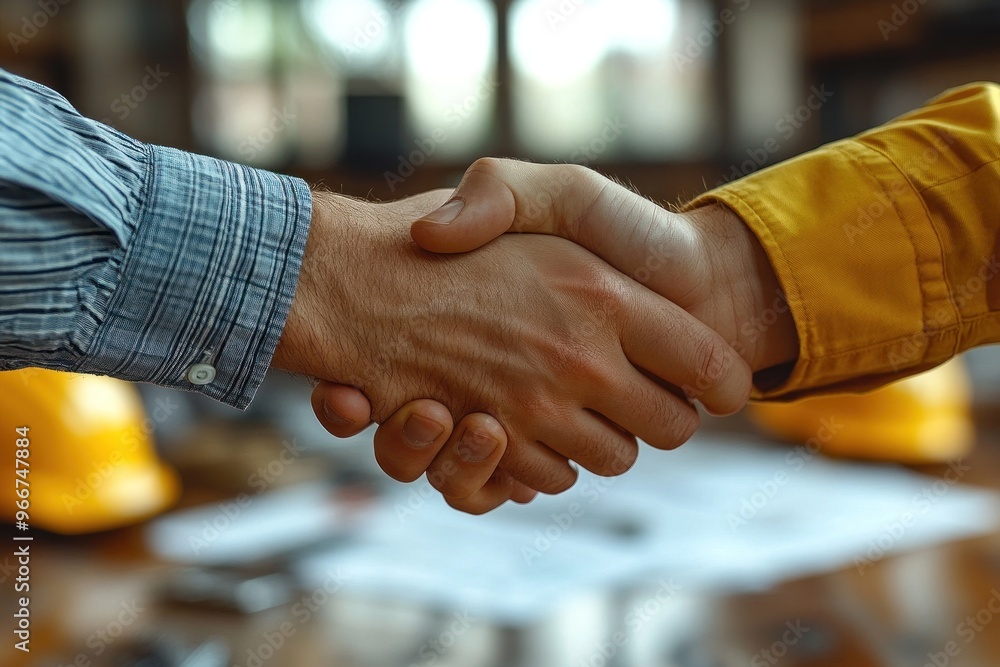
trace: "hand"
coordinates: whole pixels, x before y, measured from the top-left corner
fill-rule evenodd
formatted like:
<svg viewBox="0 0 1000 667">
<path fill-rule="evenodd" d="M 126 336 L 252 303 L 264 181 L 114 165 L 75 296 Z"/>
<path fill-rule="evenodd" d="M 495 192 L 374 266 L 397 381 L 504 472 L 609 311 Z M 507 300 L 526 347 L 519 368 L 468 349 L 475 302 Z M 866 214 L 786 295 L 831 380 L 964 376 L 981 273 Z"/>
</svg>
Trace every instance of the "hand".
<svg viewBox="0 0 1000 667">
<path fill-rule="evenodd" d="M 761 245 L 743 222 L 726 208 L 715 206 L 684 214 L 672 214 L 588 170 L 570 166 L 543 166 L 496 160 L 481 160 L 471 168 L 454 198 L 465 203 L 459 216 L 446 226 L 427 218 L 413 224 L 413 238 L 427 249 L 443 252 L 459 252 L 473 249 L 507 230 L 557 234 L 579 243 L 688 310 L 723 333 L 757 372 L 778 368 L 794 360 L 798 346 L 794 323 L 782 302 L 777 280 Z M 397 461 L 406 460 L 399 446 L 405 439 L 396 418 L 381 427 L 376 435 L 376 449 L 397 454 Z M 332 405 L 338 402 L 337 388 L 324 383 L 314 392 L 314 405 Z M 489 472 L 478 470 L 466 476 L 472 489 Z M 364 408 L 358 407 L 356 430 L 367 425 Z M 591 193 L 580 200 L 580 185 Z"/>
<path fill-rule="evenodd" d="M 759 241 L 735 214 L 721 206 L 704 207 L 685 214 L 673 213 L 586 168 L 573 165 L 538 165 L 507 160 L 481 159 L 470 168 L 447 205 L 412 224 L 412 237 L 423 249 L 444 254 L 473 251 L 508 231 L 560 236 L 581 245 L 631 277 L 682 307 L 717 331 L 736 348 L 755 372 L 792 362 L 797 354 L 797 336 L 791 316 L 786 312 L 767 326 L 751 326 L 782 297 L 778 281 Z M 442 221 L 461 206 L 458 216 L 443 225 Z"/>
<path fill-rule="evenodd" d="M 408 224 L 444 203 L 446 193 L 439 192 L 381 206 L 319 195 L 296 297 L 273 363 L 277 367 L 360 388 L 373 403 L 375 421 L 384 421 L 396 407 L 421 396 L 437 399 L 454 415 L 488 411 L 506 427 L 508 447 L 489 438 L 461 442 L 457 452 L 471 451 L 486 468 L 499 462 L 503 472 L 528 487 L 552 493 L 567 489 L 577 477 L 569 458 L 600 474 L 620 474 L 634 462 L 637 447 L 631 432 L 657 447 L 672 448 L 686 440 L 698 425 L 698 414 L 686 397 L 673 393 L 652 377 L 679 387 L 696 388 L 703 403 L 718 413 L 741 408 L 749 392 L 749 369 L 718 335 L 675 306 L 618 273 L 586 251 L 563 240 L 508 236 L 475 253 L 447 256 L 427 255 L 409 241 Z M 448 496 L 453 480 L 446 476 L 438 486 Z"/>
<path fill-rule="evenodd" d="M 510 500 L 521 504 L 533 500 L 537 492 L 517 482 L 491 461 L 475 462 L 462 442 L 467 437 L 479 440 L 489 437 L 499 443 L 498 450 L 506 451 L 507 436 L 502 426 L 493 417 L 480 413 L 466 415 L 455 429 L 449 409 L 435 401 L 419 398 L 400 409 L 375 432 L 375 457 L 385 472 L 398 481 L 411 482 L 426 474 L 432 486 L 443 492 L 446 501 L 455 508 L 471 514 L 483 514 Z M 313 393 L 313 407 L 321 423 L 333 434 L 339 437 L 348 437 L 359 433 L 371 424 L 369 402 L 358 390 L 322 381 Z M 443 426 L 445 430 L 436 436 L 427 434 L 429 428 L 433 431 L 435 425 Z"/>
</svg>

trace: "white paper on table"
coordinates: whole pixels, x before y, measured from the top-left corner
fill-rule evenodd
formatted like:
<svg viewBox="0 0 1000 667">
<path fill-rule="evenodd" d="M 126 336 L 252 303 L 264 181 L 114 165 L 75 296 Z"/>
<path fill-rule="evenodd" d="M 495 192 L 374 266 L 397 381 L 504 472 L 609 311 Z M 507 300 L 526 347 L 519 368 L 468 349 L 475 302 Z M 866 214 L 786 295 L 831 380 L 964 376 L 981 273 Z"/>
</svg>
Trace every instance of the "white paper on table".
<svg viewBox="0 0 1000 667">
<path fill-rule="evenodd" d="M 399 504 L 413 498 L 412 487 L 401 487 L 346 545 L 302 560 L 297 574 L 316 587 L 337 568 L 350 574 L 344 590 L 383 599 L 408 601 L 440 609 L 465 609 L 480 617 L 516 624 L 545 616 L 558 605 L 581 593 L 671 581 L 688 591 L 733 592 L 764 589 L 780 581 L 851 566 L 880 541 L 890 554 L 987 533 L 1000 526 L 1000 493 L 966 486 L 945 484 L 902 467 L 835 461 L 816 456 L 801 466 L 789 462 L 787 447 L 760 446 L 748 438 L 737 444 L 731 438 L 699 436 L 676 452 L 659 452 L 646 447 L 632 472 L 611 481 L 583 472 L 577 485 L 561 497 L 543 496 L 527 507 L 510 505 L 483 517 L 464 516 L 433 497 L 414 513 L 400 512 Z M 760 484 L 777 479 L 785 481 L 745 525 L 732 526 L 743 501 L 760 491 Z M 534 551 L 540 531 L 558 537 L 545 552 Z M 558 526 L 575 502 L 579 515 L 566 530 Z M 901 533 L 898 528 L 907 512 L 911 518 Z"/>
</svg>

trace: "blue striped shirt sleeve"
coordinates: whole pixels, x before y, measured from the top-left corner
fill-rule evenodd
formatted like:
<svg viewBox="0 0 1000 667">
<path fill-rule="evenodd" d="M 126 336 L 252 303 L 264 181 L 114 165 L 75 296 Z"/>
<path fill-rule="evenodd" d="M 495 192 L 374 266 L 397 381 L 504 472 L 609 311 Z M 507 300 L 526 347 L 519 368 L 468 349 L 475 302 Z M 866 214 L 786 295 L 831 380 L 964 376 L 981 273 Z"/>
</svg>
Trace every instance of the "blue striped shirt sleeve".
<svg viewBox="0 0 1000 667">
<path fill-rule="evenodd" d="M 266 373 L 292 303 L 311 218 L 311 195 L 303 181 L 164 147 L 143 144 L 97 122 L 83 118 L 62 97 L 47 88 L 0 70 L 0 370 L 37 367 L 105 375 L 199 392 L 242 409 L 248 405 Z M 213 373 L 196 375 L 191 370 L 209 368 Z"/>
</svg>

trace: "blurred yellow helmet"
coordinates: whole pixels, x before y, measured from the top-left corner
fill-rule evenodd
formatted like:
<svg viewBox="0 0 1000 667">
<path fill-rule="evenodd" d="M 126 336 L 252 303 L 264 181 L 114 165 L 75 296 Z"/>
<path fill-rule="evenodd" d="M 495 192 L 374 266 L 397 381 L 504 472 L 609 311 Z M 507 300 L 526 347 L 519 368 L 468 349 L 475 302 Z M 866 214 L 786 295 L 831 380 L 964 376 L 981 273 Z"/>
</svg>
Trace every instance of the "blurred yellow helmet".
<svg viewBox="0 0 1000 667">
<path fill-rule="evenodd" d="M 866 394 L 825 395 L 788 403 L 763 403 L 751 405 L 747 415 L 765 433 L 790 441 L 806 443 L 832 456 L 889 461 L 910 464 L 942 464 L 968 455 L 976 439 L 971 410 L 971 384 L 961 360 L 953 360 L 925 373 L 907 378 Z"/>
<path fill-rule="evenodd" d="M 153 427 L 135 386 L 115 379 L 30 368 L 0 373 L 0 457 L 0 470 L 6 471 L 0 484 L 0 520 L 15 520 L 15 451 L 20 429 L 27 428 L 30 455 L 27 479 L 30 491 L 29 525 L 67 535 L 102 531 L 134 523 L 162 511 L 176 500 L 179 487 L 176 475 L 159 461 L 150 437 Z"/>
</svg>

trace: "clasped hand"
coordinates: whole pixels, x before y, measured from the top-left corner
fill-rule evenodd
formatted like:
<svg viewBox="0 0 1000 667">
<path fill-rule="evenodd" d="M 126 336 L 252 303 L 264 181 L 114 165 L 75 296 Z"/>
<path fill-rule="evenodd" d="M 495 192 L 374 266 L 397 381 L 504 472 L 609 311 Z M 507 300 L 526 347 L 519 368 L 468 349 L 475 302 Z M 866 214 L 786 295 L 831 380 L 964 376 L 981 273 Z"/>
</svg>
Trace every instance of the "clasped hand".
<svg viewBox="0 0 1000 667">
<path fill-rule="evenodd" d="M 483 513 L 510 499 L 528 503 L 537 492 L 556 493 L 569 489 L 577 475 L 571 461 L 601 476 L 623 474 L 637 459 L 637 437 L 659 449 L 671 449 L 685 442 L 700 425 L 695 400 L 714 414 L 729 414 L 744 406 L 751 388 L 751 371 L 782 362 L 759 339 L 749 340 L 739 326 L 778 287 L 758 244 L 737 219 L 715 206 L 686 215 L 672 213 L 585 168 L 569 165 L 539 165 L 484 158 L 472 166 L 456 191 L 438 191 L 387 204 L 373 204 L 317 193 L 313 221 L 295 300 L 273 365 L 321 379 L 312 398 L 317 417 L 333 435 L 350 436 L 376 420 L 375 453 L 380 466 L 395 479 L 411 482 L 424 473 L 454 508 Z"/>
</svg>

